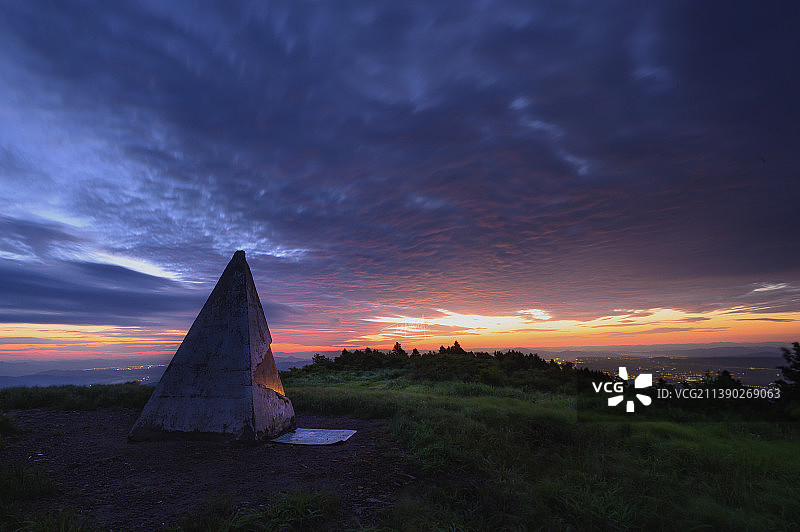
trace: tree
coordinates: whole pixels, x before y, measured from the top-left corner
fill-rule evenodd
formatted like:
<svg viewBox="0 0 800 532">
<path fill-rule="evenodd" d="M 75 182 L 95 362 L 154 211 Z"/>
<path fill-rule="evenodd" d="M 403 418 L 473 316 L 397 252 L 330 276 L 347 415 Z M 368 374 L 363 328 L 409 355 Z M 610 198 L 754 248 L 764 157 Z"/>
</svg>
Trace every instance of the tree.
<svg viewBox="0 0 800 532">
<path fill-rule="evenodd" d="M 440 346 L 439 351 L 440 354 L 468 354 L 460 345 L 458 341 L 454 341 L 453 346 L 449 347 Z"/>
<path fill-rule="evenodd" d="M 781 348 L 787 365 L 777 367 L 782 371 L 784 378 L 775 382 L 780 387 L 782 397 L 790 398 L 796 398 L 800 397 L 800 342 L 794 342 L 792 350 L 785 348 Z"/>
<path fill-rule="evenodd" d="M 318 353 L 312 357 L 312 363 L 319 367 L 328 368 L 333 365 L 333 361 L 326 356 Z"/>
<path fill-rule="evenodd" d="M 727 370 L 721 370 L 717 375 L 711 382 L 711 387 L 718 389 L 732 389 L 741 388 L 744 386 L 740 380 L 734 378 L 731 373 Z"/>
<path fill-rule="evenodd" d="M 406 356 L 406 351 L 402 349 L 401 345 L 397 342 L 396 342 L 392 350 L 392 354 Z"/>
</svg>

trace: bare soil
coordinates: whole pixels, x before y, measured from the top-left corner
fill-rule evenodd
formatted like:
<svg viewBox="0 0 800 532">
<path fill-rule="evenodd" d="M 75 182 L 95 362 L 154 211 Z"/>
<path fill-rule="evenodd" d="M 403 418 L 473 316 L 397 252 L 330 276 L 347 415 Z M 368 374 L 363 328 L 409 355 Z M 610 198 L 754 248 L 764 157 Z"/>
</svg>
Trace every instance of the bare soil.
<svg viewBox="0 0 800 532">
<path fill-rule="evenodd" d="M 41 467 L 57 486 L 54 493 L 26 503 L 25 510 L 33 512 L 72 509 L 97 525 L 114 530 L 158 529 L 162 524 L 176 522 L 182 514 L 211 499 L 229 496 L 237 506 L 256 507 L 261 504 L 268 504 L 275 493 L 297 489 L 320 490 L 340 496 L 346 518 L 354 526 L 365 525 L 373 521 L 376 511 L 393 503 L 400 489 L 416 479 L 414 472 L 390 456 L 399 451 L 389 438 L 385 421 L 297 415 L 298 427 L 349 429 L 358 430 L 347 442 L 326 446 L 308 446 L 267 443 L 254 445 L 199 441 L 168 441 L 128 443 L 125 437 L 140 413 L 134 409 L 66 412 L 34 409 L 14 412 L 15 422 L 23 431 L 0 451 L 0 461 Z"/>
</svg>

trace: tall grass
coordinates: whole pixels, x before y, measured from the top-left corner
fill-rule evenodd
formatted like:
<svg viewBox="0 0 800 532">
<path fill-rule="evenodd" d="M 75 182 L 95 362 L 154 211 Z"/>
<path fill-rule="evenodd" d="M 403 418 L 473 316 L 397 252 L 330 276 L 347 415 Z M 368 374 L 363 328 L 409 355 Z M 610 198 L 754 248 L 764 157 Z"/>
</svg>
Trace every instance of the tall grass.
<svg viewBox="0 0 800 532">
<path fill-rule="evenodd" d="M 72 385 L 43 387 L 17 387 L 0 389 L 0 410 L 39 408 L 48 408 L 56 410 L 91 410 L 99 408 L 142 408 L 152 393 L 153 387 L 139 384 L 135 382 L 124 383 L 126 384 L 108 385 L 76 386 Z"/>
<path fill-rule="evenodd" d="M 0 411 L 0 449 L 2 449 L 7 439 L 15 436 L 19 432 L 19 428 L 14 424 L 12 416 L 7 413 Z"/>
<path fill-rule="evenodd" d="M 43 532 L 62 531 L 67 532 L 92 530 L 91 526 L 81 517 L 74 512 L 62 510 L 46 513 L 40 513 L 32 514 L 22 511 L 19 506 L 21 502 L 47 496 L 55 491 L 56 487 L 41 469 L 17 465 L 2 464 L 0 468 L 0 531 L 16 531 Z"/>
<path fill-rule="evenodd" d="M 675 422 L 662 420 L 631 423 L 623 417 L 605 416 L 601 422 L 577 421 L 574 395 L 478 382 L 419 381 L 390 368 L 375 372 L 343 371 L 332 374 L 290 375 L 283 383 L 299 414 L 339 415 L 388 419 L 391 434 L 404 450 L 400 459 L 420 476 L 380 518 L 380 527 L 402 530 L 640 530 L 726 530 L 800 530 L 800 444 L 797 427 L 788 424 L 743 422 L 732 416 L 724 423 Z M 169 529 L 174 530 L 312 530 L 341 528 L 346 520 L 335 497 L 323 493 L 299 491 L 281 495 L 270 505 L 256 509 L 235 508 L 229 501 L 210 501 Z M 0 409 L 43 407 L 70 409 L 143 406 L 153 388 L 128 383 L 120 386 L 66 387 L 0 390 Z M 46 496 L 48 482 L 39 472 L 11 468 L 2 471 L 0 494 L 14 502 L 21 496 Z M 40 526 L 44 518 L 26 523 L 4 500 L 2 508 L 16 528 Z M 66 529 L 81 523 L 64 513 L 52 516 L 54 526 Z"/>
<path fill-rule="evenodd" d="M 19 465 L 12 465 L 4 464 L 0 466 L 0 503 L 7 504 L 21 500 L 35 498 L 53 491 L 53 483 L 47 478 L 42 470 L 35 468 L 24 467 Z"/>
<path fill-rule="evenodd" d="M 280 530 L 290 531 L 333 530 L 341 529 L 339 518 L 340 501 L 338 497 L 318 491 L 309 491 L 301 489 L 278 494 L 272 503 L 258 509 L 248 508 L 236 508 L 229 499 L 211 499 L 201 504 L 193 511 L 185 515 L 175 524 L 164 527 L 164 531 L 185 532 L 223 532 L 246 531 L 250 532 Z"/>
<path fill-rule="evenodd" d="M 555 530 L 722 529 L 729 530 L 800 529 L 800 446 L 795 430 L 764 423 L 707 423 L 681 424 L 666 422 L 576 422 L 574 398 L 475 383 L 417 383 L 394 378 L 309 385 L 301 379 L 287 379 L 287 392 L 299 412 L 389 418 L 393 437 L 403 445 L 409 465 L 418 468 L 427 480 L 405 494 L 383 517 L 388 527 L 405 530 L 551 529 Z"/>
</svg>

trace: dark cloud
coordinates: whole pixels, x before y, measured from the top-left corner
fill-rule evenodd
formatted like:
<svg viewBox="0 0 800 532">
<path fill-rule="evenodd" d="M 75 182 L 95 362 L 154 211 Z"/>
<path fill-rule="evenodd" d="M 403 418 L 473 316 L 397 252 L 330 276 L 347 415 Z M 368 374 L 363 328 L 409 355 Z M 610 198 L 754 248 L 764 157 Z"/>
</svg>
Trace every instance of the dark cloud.
<svg viewBox="0 0 800 532">
<path fill-rule="evenodd" d="M 54 344 L 61 343 L 57 340 L 44 338 L 24 337 L 4 337 L 0 339 L 0 344 Z"/>
<path fill-rule="evenodd" d="M 246 249 L 261 293 L 279 322 L 300 328 L 329 323 L 332 315 L 352 322 L 368 314 L 370 303 L 471 312 L 544 308 L 556 318 L 589 318 L 626 308 L 800 310 L 796 292 L 750 292 L 755 282 L 800 283 L 796 178 L 800 76 L 791 66 L 800 51 L 796 34 L 797 8 L 724 3 L 671 2 L 656 6 L 632 2 L 532 4 L 528 2 L 387 2 L 372 4 L 117 2 L 30 2 L 0 4 L 0 99 L 6 101 L 0 135 L 0 179 L 7 184 L 2 229 L 4 321 L 118 323 L 193 311 L 237 247 Z M 91 253 L 140 258 L 199 286 L 98 263 Z"/>
<path fill-rule="evenodd" d="M 32 272 L 30 268 L 22 269 L 0 265 L 0 292 L 4 295 L 0 305 L 0 323 L 49 323 L 72 324 L 173 326 L 186 329 L 202 306 L 208 294 L 206 290 L 189 289 L 177 282 L 141 273 L 115 265 L 63 262 L 58 265 L 59 275 L 52 275 L 43 268 L 41 272 Z M 286 316 L 301 314 L 297 309 L 263 298 L 261 302 L 265 312 L 280 324 Z"/>
<path fill-rule="evenodd" d="M 4 264 L 0 266 L 0 293 L 4 294 L 0 307 L 0 322 L 139 325 L 153 318 L 186 314 L 188 310 L 202 306 L 202 296 L 177 287 L 175 282 L 114 266 L 62 262 L 52 269 L 44 267 L 35 268 Z"/>
<path fill-rule="evenodd" d="M 4 253 L 7 257 L 25 259 L 35 259 L 47 255 L 54 246 L 61 246 L 79 244 L 84 240 L 64 225 L 45 221 L 19 219 L 6 216 L 0 216 L 0 253 Z"/>
<path fill-rule="evenodd" d="M 61 250 L 79 253 L 81 248 L 70 248 L 73 244 L 86 242 L 83 238 L 63 231 L 61 225 L 1 218 L 0 225 L 6 236 L 7 252 L 31 250 L 45 260 L 26 264 L 21 260 L 0 260 L 0 323 L 40 323 L 130 325 L 187 325 L 202 305 L 208 294 L 207 290 L 155 275 L 150 275 L 114 264 L 60 259 L 55 258 Z M 302 311 L 266 298 L 262 298 L 262 307 L 278 324 L 287 316 L 302 314 Z"/>
</svg>

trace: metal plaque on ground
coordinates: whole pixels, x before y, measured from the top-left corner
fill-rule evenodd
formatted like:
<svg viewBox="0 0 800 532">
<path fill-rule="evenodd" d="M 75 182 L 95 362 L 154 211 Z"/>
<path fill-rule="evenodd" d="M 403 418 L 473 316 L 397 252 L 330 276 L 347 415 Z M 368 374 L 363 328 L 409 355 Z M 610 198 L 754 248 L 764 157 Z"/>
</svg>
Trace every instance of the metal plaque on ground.
<svg viewBox="0 0 800 532">
<path fill-rule="evenodd" d="M 312 428 L 298 428 L 271 440 L 271 441 L 279 443 L 307 445 L 328 445 L 346 441 L 351 436 L 356 433 L 356 430 L 310 429 Z"/>
</svg>

